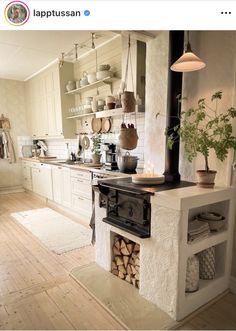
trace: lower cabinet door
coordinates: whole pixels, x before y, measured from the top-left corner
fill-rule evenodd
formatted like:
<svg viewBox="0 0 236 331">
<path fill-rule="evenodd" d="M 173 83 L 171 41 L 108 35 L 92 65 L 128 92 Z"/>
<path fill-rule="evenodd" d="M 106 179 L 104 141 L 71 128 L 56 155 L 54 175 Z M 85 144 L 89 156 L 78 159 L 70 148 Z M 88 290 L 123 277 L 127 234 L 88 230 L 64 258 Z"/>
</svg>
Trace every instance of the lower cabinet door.
<svg viewBox="0 0 236 331">
<path fill-rule="evenodd" d="M 63 177 L 62 171 L 63 171 L 61 167 L 58 167 L 56 166 L 52 168 L 52 175 L 53 193 L 53 199 L 56 203 L 61 204 L 62 204 L 62 200 L 63 184 L 62 175 Z"/>
<path fill-rule="evenodd" d="M 62 188 L 63 186 L 62 195 L 62 205 L 64 205 L 66 207 L 71 208 L 71 180 L 70 169 L 64 168 L 62 171 Z"/>
<path fill-rule="evenodd" d="M 80 195 L 72 194 L 72 209 L 77 212 L 78 216 L 78 218 L 81 218 L 81 220 L 85 220 L 88 224 L 89 223 L 92 213 L 92 201 L 89 199 Z"/>
<path fill-rule="evenodd" d="M 33 191 L 38 194 L 40 195 L 44 195 L 41 193 L 43 193 L 41 189 L 42 186 L 41 183 L 40 169 L 38 168 L 32 168 L 32 179 Z"/>
<path fill-rule="evenodd" d="M 32 182 L 31 178 L 25 177 L 23 179 L 23 187 L 26 189 L 31 191 L 32 189 Z"/>
<path fill-rule="evenodd" d="M 40 168 L 40 182 L 41 188 L 40 186 L 41 191 L 41 195 L 51 200 L 53 199 L 52 181 L 51 167 L 47 167 L 49 166 L 43 164 Z"/>
</svg>

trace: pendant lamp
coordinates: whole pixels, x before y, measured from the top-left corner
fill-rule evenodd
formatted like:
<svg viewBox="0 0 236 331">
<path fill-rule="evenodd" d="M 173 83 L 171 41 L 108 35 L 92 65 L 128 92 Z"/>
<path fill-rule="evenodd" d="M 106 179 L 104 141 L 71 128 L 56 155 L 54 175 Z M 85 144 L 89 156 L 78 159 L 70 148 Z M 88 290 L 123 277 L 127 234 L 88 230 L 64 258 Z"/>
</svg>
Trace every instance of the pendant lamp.
<svg viewBox="0 0 236 331">
<path fill-rule="evenodd" d="M 173 71 L 178 72 L 187 72 L 196 71 L 204 68 L 206 65 L 201 59 L 192 52 L 191 46 L 189 40 L 189 30 L 187 33 L 187 45 L 185 49 L 184 54 L 169 68 Z"/>
</svg>

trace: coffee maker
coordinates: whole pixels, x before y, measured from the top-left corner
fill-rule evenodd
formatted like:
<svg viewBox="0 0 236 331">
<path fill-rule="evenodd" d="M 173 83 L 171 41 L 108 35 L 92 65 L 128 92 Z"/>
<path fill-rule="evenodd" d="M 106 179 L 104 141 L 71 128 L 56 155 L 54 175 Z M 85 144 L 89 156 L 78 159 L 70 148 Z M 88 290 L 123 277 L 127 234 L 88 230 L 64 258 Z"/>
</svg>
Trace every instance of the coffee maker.
<svg viewBox="0 0 236 331">
<path fill-rule="evenodd" d="M 105 169 L 111 171 L 118 170 L 117 162 L 116 157 L 116 145 L 114 144 L 104 144 L 107 145 L 106 154 Z"/>
</svg>

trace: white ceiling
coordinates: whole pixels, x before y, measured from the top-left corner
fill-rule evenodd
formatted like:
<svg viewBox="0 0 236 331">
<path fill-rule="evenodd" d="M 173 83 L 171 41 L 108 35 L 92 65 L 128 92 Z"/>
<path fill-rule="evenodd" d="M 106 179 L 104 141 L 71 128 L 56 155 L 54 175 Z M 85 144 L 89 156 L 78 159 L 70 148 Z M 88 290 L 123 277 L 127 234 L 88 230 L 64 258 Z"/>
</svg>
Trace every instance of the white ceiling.
<svg viewBox="0 0 236 331">
<path fill-rule="evenodd" d="M 23 81 L 44 67 L 51 62 L 55 60 L 60 56 L 61 52 L 69 52 L 73 47 L 74 43 L 91 45 L 91 31 L 0 31 L 0 78 L 19 80 Z M 110 31 L 97 31 L 96 34 L 98 36 L 95 42 L 95 46 L 102 44 L 115 36 L 116 34 Z M 90 50 L 87 48 L 83 48 L 79 50 L 79 56 Z"/>
</svg>

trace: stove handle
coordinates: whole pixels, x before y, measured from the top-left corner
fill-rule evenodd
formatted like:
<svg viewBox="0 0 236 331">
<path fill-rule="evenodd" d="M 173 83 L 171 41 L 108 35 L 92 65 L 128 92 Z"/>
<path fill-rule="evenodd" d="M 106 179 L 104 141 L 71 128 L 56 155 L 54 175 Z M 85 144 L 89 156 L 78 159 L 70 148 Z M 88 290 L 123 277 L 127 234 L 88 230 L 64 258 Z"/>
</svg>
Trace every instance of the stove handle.
<svg viewBox="0 0 236 331">
<path fill-rule="evenodd" d="M 143 217 L 144 215 L 143 224 L 145 225 L 149 224 L 151 219 L 151 203 L 150 203 L 145 200 L 143 204 L 143 212 L 144 210 Z"/>
<path fill-rule="evenodd" d="M 109 207 L 112 208 L 116 209 L 116 208 L 120 207 L 120 204 L 116 203 L 113 203 L 109 202 Z"/>
</svg>

